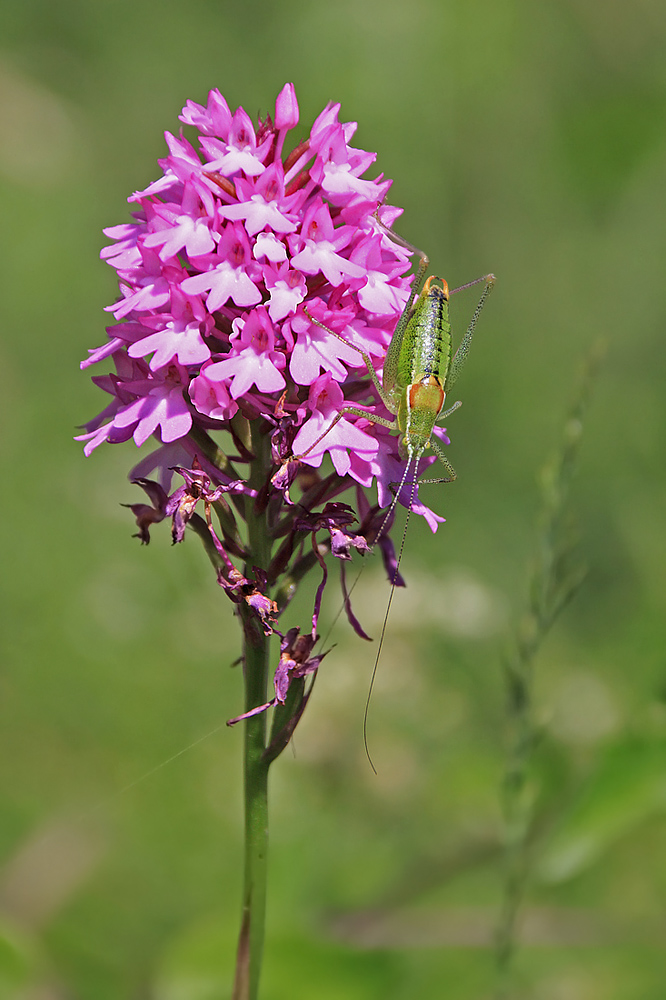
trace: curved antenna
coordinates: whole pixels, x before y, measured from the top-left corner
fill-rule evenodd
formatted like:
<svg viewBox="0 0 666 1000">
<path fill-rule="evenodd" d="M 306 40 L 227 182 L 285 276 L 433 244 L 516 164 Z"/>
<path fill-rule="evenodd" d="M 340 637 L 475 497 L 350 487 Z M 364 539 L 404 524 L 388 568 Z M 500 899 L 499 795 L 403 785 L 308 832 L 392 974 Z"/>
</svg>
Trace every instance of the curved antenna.
<svg viewBox="0 0 666 1000">
<path fill-rule="evenodd" d="M 364 746 L 367 758 L 374 773 L 377 774 L 369 749 L 367 727 L 370 703 L 382 650 L 389 616 L 393 598 L 395 591 L 410 518 L 412 511 L 418 480 L 418 468 L 420 452 L 410 456 L 399 488 L 390 509 L 393 509 L 404 484 L 413 460 L 414 464 L 414 473 L 408 510 L 400 546 L 399 552 L 381 632 L 377 653 L 372 673 L 364 712 L 363 729 Z M 377 537 L 381 534 L 387 519 L 385 519 Z"/>
<path fill-rule="evenodd" d="M 372 552 L 385 531 L 388 521 L 396 506 L 405 483 L 411 466 L 412 457 L 410 456 L 398 488 L 376 535 L 373 541 L 371 551 Z M 325 645 L 342 613 L 346 602 L 343 601 L 338 610 L 323 639 L 321 644 Z M 347 599 L 350 598 L 363 572 L 365 565 L 362 565 L 350 588 L 347 591 Z M 420 457 L 420 452 L 416 457 L 416 467 L 418 471 L 418 461 Z M 410 514 L 414 495 L 413 489 L 410 504 Z M 397 577 L 397 570 L 392 583 L 394 588 Z"/>
</svg>

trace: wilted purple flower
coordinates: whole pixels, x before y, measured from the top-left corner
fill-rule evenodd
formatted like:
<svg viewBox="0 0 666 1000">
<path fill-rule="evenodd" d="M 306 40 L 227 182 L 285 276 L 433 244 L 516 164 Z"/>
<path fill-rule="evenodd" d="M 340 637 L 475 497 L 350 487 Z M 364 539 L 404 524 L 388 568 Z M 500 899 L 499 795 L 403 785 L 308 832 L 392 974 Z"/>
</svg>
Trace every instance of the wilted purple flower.
<svg viewBox="0 0 666 1000">
<path fill-rule="evenodd" d="M 293 681 L 302 679 L 311 674 L 316 674 L 322 660 L 328 654 L 324 652 L 312 657 L 310 655 L 319 636 L 313 635 L 300 635 L 298 627 L 292 627 L 281 640 L 281 653 L 278 667 L 275 672 L 274 681 L 275 697 L 268 702 L 228 721 L 228 725 L 233 725 L 242 720 L 264 711 L 278 704 L 284 704 L 290 687 Z M 298 714 L 299 718 L 304 709 L 309 692 L 305 698 Z"/>
</svg>

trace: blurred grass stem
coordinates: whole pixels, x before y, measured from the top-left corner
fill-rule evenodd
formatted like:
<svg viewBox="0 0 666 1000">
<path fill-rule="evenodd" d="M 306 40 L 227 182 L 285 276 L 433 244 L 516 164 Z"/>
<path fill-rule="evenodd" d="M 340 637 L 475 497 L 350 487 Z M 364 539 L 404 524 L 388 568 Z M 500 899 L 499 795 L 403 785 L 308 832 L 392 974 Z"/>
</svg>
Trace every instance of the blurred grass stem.
<svg viewBox="0 0 666 1000">
<path fill-rule="evenodd" d="M 554 621 L 577 592 L 586 574 L 586 568 L 574 559 L 575 539 L 568 516 L 567 499 L 577 460 L 585 412 L 594 380 L 604 353 L 604 345 L 594 344 L 585 359 L 578 390 L 566 420 L 560 445 L 540 475 L 541 499 L 538 545 L 530 580 L 528 606 L 517 632 L 514 650 L 504 657 L 503 663 L 509 735 L 509 739 L 501 797 L 504 826 L 505 865 L 503 893 L 496 935 L 497 1000 L 508 1000 L 511 994 L 513 963 L 517 945 L 516 936 L 517 922 L 530 871 L 531 840 L 536 792 L 531 777 L 533 756 L 540 734 L 534 707 L 534 668 L 537 654 Z"/>
</svg>

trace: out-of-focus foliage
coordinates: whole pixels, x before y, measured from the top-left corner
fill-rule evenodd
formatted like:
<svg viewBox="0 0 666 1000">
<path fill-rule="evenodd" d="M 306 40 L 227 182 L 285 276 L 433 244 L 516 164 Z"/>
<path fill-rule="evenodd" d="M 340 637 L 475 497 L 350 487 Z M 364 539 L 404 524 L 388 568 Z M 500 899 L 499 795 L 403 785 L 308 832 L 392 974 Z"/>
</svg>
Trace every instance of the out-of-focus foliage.
<svg viewBox="0 0 666 1000">
<path fill-rule="evenodd" d="M 2 201 L 2 465 L 5 473 L 0 734 L 0 998 L 74 997 L 78 1000 L 206 1000 L 226 995 L 234 954 L 240 891 L 239 732 L 222 727 L 241 707 L 236 625 L 194 538 L 172 551 L 166 528 L 141 550 L 124 503 L 138 501 L 125 476 L 135 457 L 132 444 L 102 449 L 87 461 L 72 440 L 76 425 L 98 410 L 98 393 L 76 366 L 88 347 L 103 342 L 106 304 L 116 295 L 112 271 L 98 261 L 102 228 L 127 219 L 126 195 L 150 181 L 182 104 L 218 86 L 232 104 L 265 113 L 286 80 L 296 83 L 304 132 L 327 99 L 342 101 L 342 119 L 359 121 L 358 145 L 378 152 L 377 168 L 395 179 L 390 201 L 406 208 L 397 230 L 426 251 L 452 287 L 492 270 L 498 277 L 457 390 L 465 404 L 449 421 L 457 483 L 433 489 L 432 504 L 449 519 L 434 539 L 414 517 L 402 566 L 410 587 L 397 595 L 369 718 L 376 779 L 364 759 L 360 721 L 374 652 L 339 624 L 293 750 L 273 769 L 271 875 L 264 1000 L 349 998 L 485 1000 L 492 985 L 491 935 L 498 899 L 499 788 L 505 727 L 500 662 L 513 619 L 524 606 L 528 563 L 535 544 L 536 475 L 558 438 L 582 353 L 602 334 L 609 350 L 588 415 L 572 498 L 588 580 L 549 638 L 537 663 L 537 713 L 543 728 L 532 771 L 536 821 L 534 873 L 524 913 L 517 996 L 547 1000 L 662 1000 L 666 814 L 666 557 L 664 443 L 665 413 L 666 10 L 657 2 L 442 0 L 322 3 L 100 2 L 0 4 L 0 197 Z M 389 590 L 374 564 L 357 583 L 355 610 L 371 634 L 378 635 Z M 459 336 L 474 308 L 474 292 L 454 297 L 452 312 Z M 127 791 L 134 780 L 220 724 L 222 729 Z"/>
</svg>

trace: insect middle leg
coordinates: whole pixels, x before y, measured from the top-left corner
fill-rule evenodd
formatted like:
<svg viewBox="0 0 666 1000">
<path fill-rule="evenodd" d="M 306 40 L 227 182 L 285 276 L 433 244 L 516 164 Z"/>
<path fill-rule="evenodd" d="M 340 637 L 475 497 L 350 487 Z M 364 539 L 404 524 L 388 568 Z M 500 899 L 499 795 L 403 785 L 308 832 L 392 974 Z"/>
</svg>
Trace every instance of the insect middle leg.
<svg viewBox="0 0 666 1000">
<path fill-rule="evenodd" d="M 418 485 L 446 483 L 454 481 L 457 477 L 456 473 L 440 446 L 431 437 L 430 444 L 440 461 L 444 466 L 448 474 L 447 478 L 427 479 L 422 479 L 418 481 Z"/>
<path fill-rule="evenodd" d="M 330 432 L 333 428 L 345 415 L 349 414 L 365 418 L 372 422 L 386 427 L 394 431 L 398 430 L 397 422 L 381 417 L 359 407 L 344 406 L 325 429 L 313 443 L 301 454 L 293 456 L 293 460 L 300 460 L 307 456 Z"/>
</svg>

